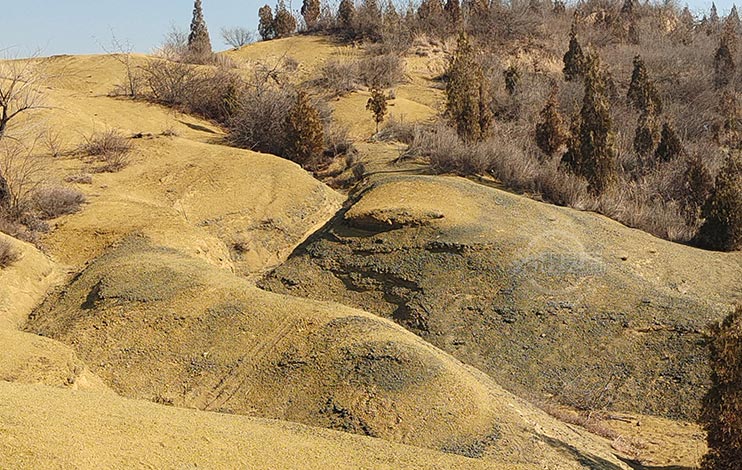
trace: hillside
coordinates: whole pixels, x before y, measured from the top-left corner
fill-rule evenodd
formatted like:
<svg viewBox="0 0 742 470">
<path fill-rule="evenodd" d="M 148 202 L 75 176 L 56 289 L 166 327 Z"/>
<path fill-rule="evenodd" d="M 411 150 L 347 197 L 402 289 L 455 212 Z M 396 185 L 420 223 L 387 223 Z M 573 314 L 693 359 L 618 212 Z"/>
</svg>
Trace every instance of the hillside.
<svg viewBox="0 0 742 470">
<path fill-rule="evenodd" d="M 46 183 L 64 184 L 81 192 L 86 200 L 80 211 L 49 220 L 49 231 L 38 234 L 38 247 L 0 235 L 20 253 L 19 260 L 0 271 L 0 341 L 10 347 L 0 348 L 0 427 L 9 439 L 0 441 L 0 468 L 178 466 L 281 468 L 411 468 L 618 469 L 695 466 L 703 451 L 703 435 L 692 423 L 709 380 L 703 333 L 742 299 L 742 258 L 739 252 L 709 252 L 657 238 L 594 213 L 551 205 L 508 191 L 495 179 L 432 174 L 429 160 L 406 155 L 404 142 L 374 138 L 374 121 L 365 106 L 371 91 L 365 86 L 326 100 L 333 124 L 346 127 L 355 149 L 313 173 L 279 156 L 228 146 L 228 130 L 211 121 L 142 100 L 108 95 L 126 73 L 120 56 L 54 56 L 46 65 L 54 72 L 42 92 L 50 107 L 32 115 L 27 124 L 58 129 L 63 151 L 55 157 L 39 150 Z M 298 36 L 258 43 L 223 54 L 237 64 L 235 73 L 249 76 L 255 68 L 291 57 L 297 64 L 292 80 L 323 94 L 315 80 L 329 60 L 361 60 L 365 51 L 322 37 Z M 445 67 L 447 44 L 403 57 L 404 77 L 389 102 L 390 114 L 397 123 L 429 123 L 440 113 L 444 97 L 438 80 Z M 126 165 L 116 172 L 98 172 L 98 162 L 78 150 L 95 132 L 117 130 L 132 147 Z M 546 413 L 547 405 L 568 405 L 568 410 L 605 416 L 615 431 L 596 434 Z M 151 57 L 132 55 L 136 66 L 146 66 Z"/>
</svg>

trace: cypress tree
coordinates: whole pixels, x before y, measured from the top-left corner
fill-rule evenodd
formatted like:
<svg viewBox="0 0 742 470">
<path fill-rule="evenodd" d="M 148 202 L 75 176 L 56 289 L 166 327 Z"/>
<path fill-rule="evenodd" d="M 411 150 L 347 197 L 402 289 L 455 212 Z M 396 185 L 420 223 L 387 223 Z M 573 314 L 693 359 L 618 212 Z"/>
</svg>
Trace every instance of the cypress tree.
<svg viewBox="0 0 742 470">
<path fill-rule="evenodd" d="M 294 33 L 296 29 L 296 21 L 292 13 L 287 9 L 283 0 L 278 0 L 274 21 L 274 29 L 277 38 L 287 37 Z"/>
<path fill-rule="evenodd" d="M 540 113 L 540 121 L 536 124 L 535 135 L 536 145 L 548 156 L 554 155 L 564 144 L 566 140 L 563 119 L 559 112 L 559 108 L 556 91 L 556 86 L 551 91 L 549 98 Z"/>
<path fill-rule="evenodd" d="M 582 107 L 579 120 L 573 121 L 572 137 L 569 141 L 568 150 L 562 161 L 577 174 L 584 177 L 588 182 L 588 189 L 594 194 L 600 194 L 612 184 L 616 177 L 616 164 L 614 146 L 614 137 L 606 92 L 604 73 L 601 67 L 599 57 L 593 53 L 585 56 L 584 91 Z"/>
<path fill-rule="evenodd" d="M 192 21 L 190 27 L 190 33 L 188 39 L 188 50 L 191 55 L 199 58 L 211 54 L 212 50 L 210 39 L 207 27 L 204 19 L 201 0 L 195 0 Z"/>
<path fill-rule="evenodd" d="M 655 116 L 651 109 L 642 112 L 639 118 L 633 145 L 636 153 L 644 167 L 650 166 L 650 161 L 647 157 L 653 154 L 657 140 L 657 128 Z"/>
<path fill-rule="evenodd" d="M 384 120 L 387 110 L 387 96 L 380 90 L 374 87 L 371 91 L 371 96 L 367 102 L 366 109 L 370 111 L 374 114 L 374 118 L 376 125 L 376 133 L 379 133 L 379 126 Z"/>
<path fill-rule="evenodd" d="M 728 34 L 723 34 L 721 38 L 717 49 L 714 56 L 714 86 L 718 89 L 723 88 L 730 84 L 734 76 L 736 67 L 732 55 L 732 40 Z"/>
<path fill-rule="evenodd" d="M 338 10 L 338 20 L 340 28 L 349 36 L 353 36 L 354 26 L 354 22 L 356 14 L 355 6 L 353 0 L 341 0 Z"/>
<path fill-rule="evenodd" d="M 482 69 L 476 59 L 474 51 L 466 34 L 462 32 L 459 37 L 455 57 L 448 70 L 448 82 L 446 88 L 446 115 L 461 138 L 468 142 L 481 141 L 487 136 L 491 122 L 492 116 L 489 108 L 490 102 L 486 88 Z"/>
<path fill-rule="evenodd" d="M 552 12 L 554 15 L 561 15 L 565 13 L 566 11 L 566 5 L 564 1 L 562 0 L 555 0 L 554 3 L 553 7 Z"/>
<path fill-rule="evenodd" d="M 711 249 L 725 251 L 742 250 L 742 164 L 739 155 L 729 154 L 722 169 L 717 176 L 710 196 L 704 205 L 702 213 L 705 220 L 699 231 L 697 239 L 701 246 Z"/>
<path fill-rule="evenodd" d="M 318 20 L 321 12 L 321 6 L 319 0 L 303 0 L 302 6 L 300 12 L 305 22 L 306 27 L 308 31 L 312 31 L 316 29 Z"/>
<path fill-rule="evenodd" d="M 662 127 L 660 141 L 655 152 L 656 161 L 667 162 L 675 160 L 683 154 L 683 148 L 682 143 L 671 125 L 667 122 L 665 122 Z"/>
<path fill-rule="evenodd" d="M 263 40 L 269 40 L 275 38 L 275 30 L 274 19 L 271 7 L 267 4 L 259 9 L 259 20 L 258 31 L 260 35 Z"/>
<path fill-rule="evenodd" d="M 714 182 L 710 173 L 699 154 L 696 154 L 687 160 L 686 168 L 683 174 L 681 187 L 678 194 L 682 211 L 686 219 L 689 224 L 694 224 L 699 216 L 700 210 L 709 196 L 714 186 Z"/>
<path fill-rule="evenodd" d="M 566 81 L 571 81 L 583 75 L 585 63 L 585 57 L 576 35 L 575 24 L 571 25 L 569 47 L 563 58 L 564 65 L 563 70 L 564 77 Z"/>
<path fill-rule="evenodd" d="M 458 25 L 461 19 L 461 9 L 459 0 L 446 0 L 444 8 L 450 22 L 455 25 Z"/>
<path fill-rule="evenodd" d="M 322 156 L 324 147 L 324 131 L 319 111 L 310 103 L 309 96 L 304 92 L 299 92 L 294 106 L 290 111 L 287 117 L 287 158 L 303 166 L 314 163 Z"/>
<path fill-rule="evenodd" d="M 742 460 L 742 391 L 742 305 L 738 305 L 733 313 L 727 316 L 721 324 L 713 327 L 709 342 L 712 385 L 704 398 L 701 415 L 701 423 L 707 433 L 708 452 L 704 457 L 701 464 L 701 470 L 737 470 Z"/>
<path fill-rule="evenodd" d="M 11 195 L 9 186 L 6 180 L 0 171 L 0 209 L 7 209 L 10 203 Z"/>
<path fill-rule="evenodd" d="M 520 81 L 520 74 L 515 65 L 510 65 L 503 73 L 505 81 L 505 87 L 508 94 L 512 96 L 516 93 L 519 81 Z"/>
<path fill-rule="evenodd" d="M 712 26 L 716 26 L 719 22 L 719 16 L 717 10 L 717 8 L 714 2 L 712 2 L 708 19 L 708 21 Z"/>
<path fill-rule="evenodd" d="M 662 105 L 660 97 L 654 85 L 650 80 L 641 56 L 637 55 L 633 61 L 634 66 L 630 85 L 627 94 L 627 98 L 630 104 L 637 110 L 641 112 L 650 112 L 650 106 L 656 114 L 662 113 Z"/>
<path fill-rule="evenodd" d="M 734 3 L 728 15 L 725 20 L 725 28 L 735 34 L 739 32 L 740 28 L 740 18 L 735 4 Z"/>
</svg>

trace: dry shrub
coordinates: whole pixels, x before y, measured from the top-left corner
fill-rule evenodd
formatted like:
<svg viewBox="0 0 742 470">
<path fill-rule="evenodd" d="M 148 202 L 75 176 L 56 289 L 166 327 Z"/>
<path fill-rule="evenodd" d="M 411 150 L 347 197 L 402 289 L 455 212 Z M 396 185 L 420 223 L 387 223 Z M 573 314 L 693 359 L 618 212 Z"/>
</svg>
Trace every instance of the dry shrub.
<svg viewBox="0 0 742 470">
<path fill-rule="evenodd" d="M 360 79 L 368 88 L 388 88 L 392 87 L 403 80 L 404 76 L 404 61 L 399 55 L 392 53 L 370 56 L 359 61 L 357 68 L 360 72 Z"/>
<path fill-rule="evenodd" d="M 80 192 L 72 188 L 56 186 L 41 187 L 34 195 L 34 205 L 40 216 L 44 219 L 53 219 L 66 214 L 71 214 L 79 211 L 82 205 L 86 200 L 85 196 Z"/>
<path fill-rule="evenodd" d="M 152 59 L 142 68 L 146 89 L 144 93 L 145 98 L 151 101 L 220 122 L 225 122 L 230 116 L 239 97 L 243 83 L 237 74 L 230 70 L 227 64 L 215 67 L 197 67 L 190 64 L 162 59 Z"/>
<path fill-rule="evenodd" d="M 129 154 L 133 147 L 130 141 L 116 129 L 93 133 L 90 137 L 85 137 L 85 142 L 79 147 L 78 152 L 93 158 L 97 162 L 103 163 L 103 165 L 95 170 L 99 172 L 115 172 L 125 167 L 129 162 Z"/>
<path fill-rule="evenodd" d="M 92 184 L 93 178 L 91 174 L 87 173 L 78 173 L 80 174 L 69 175 L 65 177 L 64 181 L 68 183 L 83 184 Z"/>
<path fill-rule="evenodd" d="M 0 240 L 0 269 L 3 269 L 9 267 L 20 259 L 20 253 L 13 247 L 9 241 L 5 240 Z"/>
<path fill-rule="evenodd" d="M 375 136 L 377 140 L 389 142 L 398 142 L 410 145 L 413 141 L 416 134 L 416 128 L 420 126 L 415 123 L 410 123 L 402 120 L 398 120 L 393 116 L 390 117 L 381 129 Z"/>
<path fill-rule="evenodd" d="M 252 88 L 245 93 L 228 124 L 229 131 L 228 140 L 232 145 L 257 151 L 279 155 L 285 155 L 288 136 L 286 123 L 289 111 L 292 107 L 295 99 L 295 92 L 290 88 L 271 87 L 263 89 Z"/>
<path fill-rule="evenodd" d="M 349 61 L 329 60 L 322 66 L 317 84 L 322 87 L 330 91 L 335 95 L 340 96 L 350 93 L 358 89 L 358 78 L 359 74 L 357 61 Z"/>
</svg>

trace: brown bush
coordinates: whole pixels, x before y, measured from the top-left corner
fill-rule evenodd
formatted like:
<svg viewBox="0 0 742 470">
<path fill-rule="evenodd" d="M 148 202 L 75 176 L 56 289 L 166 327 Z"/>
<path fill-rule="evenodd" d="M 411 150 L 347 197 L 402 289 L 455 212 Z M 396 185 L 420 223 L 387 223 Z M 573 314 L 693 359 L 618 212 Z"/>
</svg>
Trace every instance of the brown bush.
<svg viewBox="0 0 742 470">
<path fill-rule="evenodd" d="M 34 204 L 35 208 L 43 219 L 53 219 L 62 215 L 71 214 L 79 211 L 82 205 L 86 200 L 85 196 L 80 192 L 72 188 L 56 186 L 51 186 L 47 187 L 43 187 L 34 194 Z"/>
<path fill-rule="evenodd" d="M 101 172 L 115 172 L 125 167 L 129 162 L 129 154 L 133 147 L 129 139 L 122 135 L 118 129 L 111 129 L 109 130 L 95 133 L 88 137 L 85 137 L 85 142 L 78 148 L 78 152 L 93 158 L 95 162 L 104 163 L 95 170 Z"/>
<path fill-rule="evenodd" d="M 708 453 L 704 456 L 701 467 L 704 470 L 737 470 L 742 459 L 742 387 L 742 306 L 738 305 L 735 311 L 731 314 L 719 325 L 713 326 L 709 340 L 711 366 L 712 370 L 712 385 L 703 401 L 701 423 L 707 433 Z"/>
<path fill-rule="evenodd" d="M 3 269 L 9 267 L 20 259 L 20 253 L 13 247 L 9 241 L 0 239 L 0 269 Z"/>
</svg>

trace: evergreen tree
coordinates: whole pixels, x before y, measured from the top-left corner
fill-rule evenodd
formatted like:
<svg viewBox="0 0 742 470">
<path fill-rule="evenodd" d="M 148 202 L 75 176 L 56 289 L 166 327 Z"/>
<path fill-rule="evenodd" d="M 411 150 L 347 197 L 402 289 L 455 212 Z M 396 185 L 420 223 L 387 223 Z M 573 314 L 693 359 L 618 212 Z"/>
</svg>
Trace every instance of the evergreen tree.
<svg viewBox="0 0 742 470">
<path fill-rule="evenodd" d="M 287 117 L 287 142 L 286 157 L 302 166 L 316 163 L 323 154 L 324 144 L 324 131 L 319 111 L 310 103 L 309 96 L 304 92 L 299 92 L 294 106 L 290 111 Z"/>
<path fill-rule="evenodd" d="M 565 13 L 566 11 L 566 5 L 564 1 L 562 0 L 555 0 L 553 6 L 552 12 L 556 15 L 561 15 Z"/>
<path fill-rule="evenodd" d="M 338 20 L 340 28 L 349 36 L 353 37 L 354 26 L 356 11 L 353 0 L 341 0 L 338 11 Z"/>
<path fill-rule="evenodd" d="M 628 18 L 633 18 L 635 12 L 636 6 L 636 0 L 625 0 L 620 11 L 621 15 Z"/>
<path fill-rule="evenodd" d="M 557 99 L 556 87 L 553 87 L 548 100 L 540 113 L 540 119 L 536 126 L 535 132 L 536 142 L 537 146 L 548 156 L 553 156 L 564 144 L 566 140 L 563 119 L 559 112 L 559 107 Z"/>
<path fill-rule="evenodd" d="M 379 133 L 379 126 L 384 120 L 387 110 L 387 96 L 380 90 L 374 87 L 371 91 L 371 96 L 366 105 L 366 109 L 370 111 L 374 114 L 374 118 L 376 125 L 376 133 Z"/>
<path fill-rule="evenodd" d="M 608 101 L 606 95 L 605 75 L 597 55 L 593 53 L 585 55 L 584 91 L 582 107 L 580 111 L 579 128 L 572 129 L 578 136 L 573 135 L 563 161 L 579 175 L 584 177 L 588 182 L 588 189 L 595 194 L 600 194 L 612 184 L 616 178 L 616 162 L 614 146 L 615 137 L 613 133 Z"/>
<path fill-rule="evenodd" d="M 683 214 L 689 224 L 694 224 L 700 215 L 700 210 L 708 198 L 714 186 L 714 182 L 700 155 L 696 154 L 687 160 L 686 168 L 683 174 L 681 187 L 678 196 Z"/>
<path fill-rule="evenodd" d="M 210 39 L 207 27 L 204 19 L 201 0 L 195 0 L 194 5 L 193 16 L 190 28 L 190 33 L 188 39 L 188 50 L 191 55 L 195 57 L 199 58 L 212 54 L 212 49 Z"/>
<path fill-rule="evenodd" d="M 742 396 L 742 305 L 738 305 L 733 313 L 726 317 L 721 324 L 713 328 L 709 340 L 712 384 L 703 401 L 701 416 L 701 422 L 707 433 L 708 453 L 703 457 L 701 470 L 738 470 L 742 459 Z"/>
<path fill-rule="evenodd" d="M 669 123 L 665 122 L 662 127 L 660 141 L 655 152 L 656 160 L 663 162 L 673 161 L 679 158 L 683 153 L 683 148 L 682 143 L 673 128 Z"/>
<path fill-rule="evenodd" d="M 308 31 L 312 31 L 316 29 L 318 20 L 321 12 L 321 5 L 319 0 L 303 0 L 302 6 L 300 12 L 305 22 L 306 27 Z"/>
<path fill-rule="evenodd" d="M 275 30 L 274 19 L 271 7 L 267 4 L 259 9 L 259 20 L 258 31 L 260 35 L 263 40 L 269 40 L 275 38 L 276 35 Z"/>
<path fill-rule="evenodd" d="M 704 205 L 702 213 L 705 220 L 699 231 L 698 241 L 701 246 L 711 249 L 726 251 L 742 250 L 742 162 L 739 155 L 729 154 L 722 168 L 716 178 L 713 190 L 709 198 Z"/>
<path fill-rule="evenodd" d="M 584 72 L 585 57 L 581 47 L 577 39 L 575 25 L 573 22 L 570 32 L 570 36 L 569 47 L 563 58 L 564 65 L 563 70 L 564 77 L 566 81 L 571 81 L 582 76 Z"/>
<path fill-rule="evenodd" d="M 508 94 L 512 96 L 516 93 L 519 81 L 520 81 L 520 74 L 518 70 L 514 65 L 510 65 L 503 73 L 505 81 L 505 87 Z"/>
<path fill-rule="evenodd" d="M 719 16 L 717 10 L 717 8 L 714 2 L 712 2 L 708 19 L 709 24 L 712 26 L 716 26 L 719 22 Z"/>
<path fill-rule="evenodd" d="M 728 15 L 725 20 L 725 28 L 735 34 L 737 34 L 740 30 L 740 18 L 736 6 L 737 5 L 733 5 Z"/>
<path fill-rule="evenodd" d="M 9 186 L 4 176 L 0 172 L 0 210 L 7 209 L 10 204 L 11 195 Z"/>
<path fill-rule="evenodd" d="M 723 88 L 730 84 L 734 76 L 736 67 L 732 55 L 732 40 L 728 34 L 723 34 L 718 47 L 715 53 L 714 60 L 714 84 L 717 89 Z"/>
<path fill-rule="evenodd" d="M 446 13 L 450 22 L 454 25 L 458 25 L 461 20 L 461 9 L 459 0 L 447 0 L 444 7 L 444 10 Z"/>
<path fill-rule="evenodd" d="M 642 112 L 639 117 L 633 145 L 636 153 L 642 163 L 642 166 L 646 167 L 651 166 L 649 156 L 653 154 L 657 140 L 657 128 L 655 114 L 651 109 Z"/>
<path fill-rule="evenodd" d="M 662 104 L 658 93 L 654 85 L 650 80 L 643 61 L 638 54 L 633 61 L 634 66 L 631 80 L 627 95 L 628 102 L 637 110 L 645 113 L 649 112 L 650 108 L 657 114 L 661 114 L 662 110 Z"/>
<path fill-rule="evenodd" d="M 291 12 L 287 9 L 283 0 L 278 0 L 275 16 L 273 21 L 275 33 L 277 38 L 287 37 L 294 33 L 296 29 L 296 20 Z"/>
<path fill-rule="evenodd" d="M 475 53 L 465 32 L 461 33 L 459 37 L 455 56 L 448 70 L 448 81 L 446 89 L 446 115 L 459 135 L 464 141 L 471 142 L 483 140 L 488 134 L 492 118 L 489 99 L 481 66 L 476 59 Z"/>
<path fill-rule="evenodd" d="M 363 0 L 357 11 L 356 18 L 356 32 L 361 37 L 373 41 L 377 41 L 381 39 L 382 20 L 382 13 L 377 0 Z"/>
</svg>

